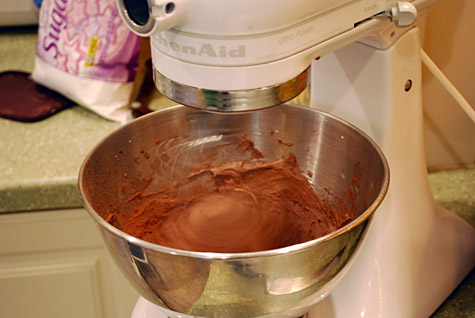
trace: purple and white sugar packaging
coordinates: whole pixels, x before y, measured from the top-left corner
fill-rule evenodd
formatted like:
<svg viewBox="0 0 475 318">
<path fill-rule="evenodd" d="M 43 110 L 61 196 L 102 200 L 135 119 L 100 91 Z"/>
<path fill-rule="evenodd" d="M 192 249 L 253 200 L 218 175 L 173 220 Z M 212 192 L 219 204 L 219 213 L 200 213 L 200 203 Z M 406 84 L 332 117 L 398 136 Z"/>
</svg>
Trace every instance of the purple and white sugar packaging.
<svg viewBox="0 0 475 318">
<path fill-rule="evenodd" d="M 43 0 L 41 4 L 35 63 L 32 78 L 37 82 L 60 93 L 79 104 L 106 118 L 123 123 L 130 119 L 129 103 L 133 89 L 135 75 L 137 68 L 140 43 L 140 38 L 129 30 L 119 15 L 115 0 Z"/>
</svg>

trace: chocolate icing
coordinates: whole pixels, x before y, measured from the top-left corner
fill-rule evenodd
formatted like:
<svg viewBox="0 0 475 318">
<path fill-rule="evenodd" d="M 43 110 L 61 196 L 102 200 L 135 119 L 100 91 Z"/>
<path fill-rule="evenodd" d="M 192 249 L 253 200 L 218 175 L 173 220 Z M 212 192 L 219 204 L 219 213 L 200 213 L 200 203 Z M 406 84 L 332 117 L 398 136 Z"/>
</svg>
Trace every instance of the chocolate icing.
<svg viewBox="0 0 475 318">
<path fill-rule="evenodd" d="M 137 193 L 124 203 L 120 213 L 112 213 L 106 218 L 109 222 L 128 234 L 159 245 L 190 251 L 233 253 L 262 251 L 274 249 L 308 241 L 329 233 L 349 222 L 356 217 L 353 186 L 349 187 L 344 196 L 339 196 L 332 200 L 320 198 L 313 190 L 307 179 L 301 174 L 296 158 L 292 153 L 281 159 L 270 163 L 262 161 L 243 160 L 224 163 L 214 167 L 204 167 L 193 172 L 186 179 L 156 193 Z M 257 158 L 262 157 L 249 138 L 243 138 L 243 142 L 237 148 L 249 151 Z"/>
</svg>

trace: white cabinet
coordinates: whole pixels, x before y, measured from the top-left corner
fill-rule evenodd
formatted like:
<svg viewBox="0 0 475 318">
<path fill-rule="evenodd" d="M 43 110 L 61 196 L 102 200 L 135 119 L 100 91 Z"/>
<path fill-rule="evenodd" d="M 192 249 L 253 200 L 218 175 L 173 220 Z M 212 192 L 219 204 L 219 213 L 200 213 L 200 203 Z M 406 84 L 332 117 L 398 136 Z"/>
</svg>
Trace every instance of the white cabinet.
<svg viewBox="0 0 475 318">
<path fill-rule="evenodd" d="M 138 298 L 138 294 L 126 280 L 112 260 L 105 248 L 101 237 L 91 217 L 82 209 L 20 213 L 9 213 L 0 215 L 0 317 L 11 318 L 65 318 L 93 318 L 124 318 L 129 317 Z"/>
</svg>

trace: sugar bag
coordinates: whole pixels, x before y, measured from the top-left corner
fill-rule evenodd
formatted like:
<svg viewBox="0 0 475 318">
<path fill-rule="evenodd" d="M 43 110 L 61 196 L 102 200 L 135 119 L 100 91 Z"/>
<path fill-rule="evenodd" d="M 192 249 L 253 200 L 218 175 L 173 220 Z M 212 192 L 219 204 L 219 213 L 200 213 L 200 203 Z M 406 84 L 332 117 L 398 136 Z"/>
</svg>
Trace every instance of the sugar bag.
<svg viewBox="0 0 475 318">
<path fill-rule="evenodd" d="M 131 32 L 120 17 L 114 0 L 43 0 L 41 5 L 35 63 L 32 78 L 37 82 L 60 93 L 79 104 L 106 118 L 124 123 L 130 118 L 129 102 L 133 89 L 133 82 L 137 67 L 140 42 L 140 38 Z"/>
</svg>

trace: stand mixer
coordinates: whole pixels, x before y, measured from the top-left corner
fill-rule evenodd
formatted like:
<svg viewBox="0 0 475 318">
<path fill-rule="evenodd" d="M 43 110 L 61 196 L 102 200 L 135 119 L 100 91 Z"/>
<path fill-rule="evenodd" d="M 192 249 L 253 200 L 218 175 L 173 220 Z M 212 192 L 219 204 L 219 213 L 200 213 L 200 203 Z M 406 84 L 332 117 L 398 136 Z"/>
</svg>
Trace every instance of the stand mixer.
<svg viewBox="0 0 475 318">
<path fill-rule="evenodd" d="M 359 253 L 348 271 L 332 292 L 309 312 L 308 317 L 428 317 L 473 268 L 475 260 L 475 231 L 470 225 L 435 204 L 427 180 L 422 127 L 421 76 L 420 42 L 418 28 L 413 26 L 414 20 L 435 4 L 435 0 L 419 0 L 403 3 L 391 0 L 311 0 L 289 1 L 266 0 L 258 1 L 187 0 L 165 1 L 161 0 L 135 1 L 118 0 L 119 10 L 125 22 L 139 35 L 151 37 L 152 56 L 155 84 L 162 94 L 181 104 L 210 111 L 228 112 L 253 110 L 281 104 L 300 94 L 310 82 L 311 106 L 339 117 L 355 125 L 375 140 L 387 157 L 391 173 L 391 181 L 387 196 L 376 213 Z M 141 297 L 132 317 L 167 317 L 155 306 Z"/>
</svg>

